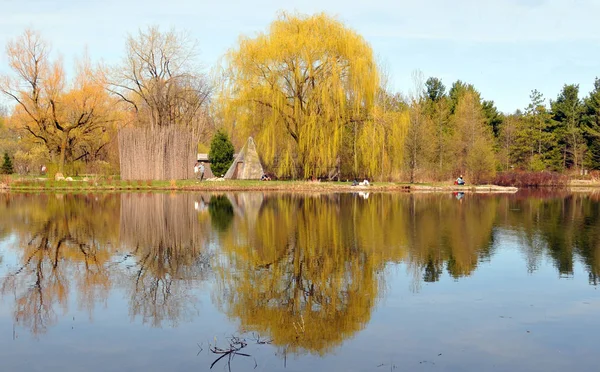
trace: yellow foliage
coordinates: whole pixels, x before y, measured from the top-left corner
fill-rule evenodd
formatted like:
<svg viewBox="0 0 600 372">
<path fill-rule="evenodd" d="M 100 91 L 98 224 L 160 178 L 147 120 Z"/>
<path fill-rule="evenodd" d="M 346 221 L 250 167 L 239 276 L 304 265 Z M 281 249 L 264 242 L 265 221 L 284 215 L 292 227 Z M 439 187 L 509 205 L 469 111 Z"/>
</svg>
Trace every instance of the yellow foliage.
<svg viewBox="0 0 600 372">
<path fill-rule="evenodd" d="M 267 166 L 275 166 L 279 175 L 298 176 L 300 171 L 306 176 L 317 173 L 321 174 L 336 165 L 340 153 L 344 128 L 365 122 L 370 119 L 374 108 L 380 79 L 371 47 L 361 36 L 338 21 L 324 14 L 310 16 L 282 13 L 271 25 L 268 33 L 261 33 L 254 38 L 242 37 L 237 48 L 230 50 L 226 56 L 227 69 L 220 104 L 226 117 L 236 123 L 236 130 L 240 130 L 246 135 L 254 135 Z"/>
</svg>

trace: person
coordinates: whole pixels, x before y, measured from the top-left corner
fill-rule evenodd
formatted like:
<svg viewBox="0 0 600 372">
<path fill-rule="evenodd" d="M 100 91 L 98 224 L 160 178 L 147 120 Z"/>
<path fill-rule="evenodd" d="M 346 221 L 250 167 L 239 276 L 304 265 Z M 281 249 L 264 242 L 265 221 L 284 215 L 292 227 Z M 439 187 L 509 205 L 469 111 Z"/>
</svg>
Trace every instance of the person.
<svg viewBox="0 0 600 372">
<path fill-rule="evenodd" d="M 267 174 L 263 174 L 261 177 L 261 181 L 271 181 L 271 179 Z"/>
<path fill-rule="evenodd" d="M 465 182 L 462 175 L 460 175 L 455 182 L 455 185 L 465 185 Z"/>
<path fill-rule="evenodd" d="M 201 162 L 198 168 L 199 178 L 200 181 L 202 181 L 204 176 L 205 168 L 204 164 L 205 163 Z"/>
<path fill-rule="evenodd" d="M 42 165 L 40 171 L 41 169 L 41 174 L 44 175 L 45 175 L 47 171 L 47 167 L 44 165 Z"/>
</svg>

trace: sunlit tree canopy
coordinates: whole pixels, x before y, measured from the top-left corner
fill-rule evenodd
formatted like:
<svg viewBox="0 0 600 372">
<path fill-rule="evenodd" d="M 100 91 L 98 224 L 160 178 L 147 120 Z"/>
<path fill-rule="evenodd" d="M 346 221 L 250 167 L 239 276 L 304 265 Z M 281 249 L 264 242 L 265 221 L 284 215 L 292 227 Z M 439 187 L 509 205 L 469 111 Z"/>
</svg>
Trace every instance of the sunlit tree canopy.
<svg viewBox="0 0 600 372">
<path fill-rule="evenodd" d="M 254 134 L 266 162 L 270 165 L 275 164 L 279 173 L 284 175 L 311 174 L 335 166 L 340 154 L 345 129 L 356 123 L 366 122 L 373 110 L 380 79 L 371 47 L 362 37 L 337 20 L 324 14 L 310 16 L 282 13 L 271 25 L 268 32 L 258 34 L 255 38 L 242 37 L 237 47 L 229 51 L 226 56 L 226 76 L 222 98 L 224 102 L 223 106 L 238 130 L 248 134 Z"/>
</svg>

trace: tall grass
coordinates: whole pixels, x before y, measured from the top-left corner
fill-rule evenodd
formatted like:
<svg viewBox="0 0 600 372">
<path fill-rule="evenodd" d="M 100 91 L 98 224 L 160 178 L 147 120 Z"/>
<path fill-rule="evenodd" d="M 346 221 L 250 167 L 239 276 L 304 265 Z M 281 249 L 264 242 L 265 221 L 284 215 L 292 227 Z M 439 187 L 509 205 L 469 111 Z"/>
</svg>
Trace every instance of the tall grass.
<svg viewBox="0 0 600 372">
<path fill-rule="evenodd" d="M 193 167 L 197 157 L 197 140 L 194 134 L 174 128 L 160 128 L 156 129 L 144 128 L 126 128 L 119 131 L 120 174 L 122 180 L 155 180 L 188 179 L 193 177 Z"/>
</svg>

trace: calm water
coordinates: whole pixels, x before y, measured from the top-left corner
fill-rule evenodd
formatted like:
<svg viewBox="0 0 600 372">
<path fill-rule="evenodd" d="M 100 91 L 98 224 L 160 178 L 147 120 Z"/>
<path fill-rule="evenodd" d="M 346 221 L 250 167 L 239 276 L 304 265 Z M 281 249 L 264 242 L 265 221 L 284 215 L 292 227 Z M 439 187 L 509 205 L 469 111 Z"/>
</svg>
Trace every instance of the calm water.
<svg viewBox="0 0 600 372">
<path fill-rule="evenodd" d="M 187 194 L 132 194 L 46 195 L 0 194 L 0 356 L 2 370 L 37 371 L 197 371 L 212 370 L 253 371 L 592 371 L 600 369 L 598 346 L 600 326 L 600 197 L 596 195 L 519 193 L 507 196 L 458 195 L 356 194 L 298 195 L 271 193 Z"/>
</svg>

